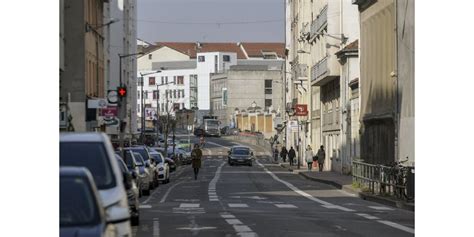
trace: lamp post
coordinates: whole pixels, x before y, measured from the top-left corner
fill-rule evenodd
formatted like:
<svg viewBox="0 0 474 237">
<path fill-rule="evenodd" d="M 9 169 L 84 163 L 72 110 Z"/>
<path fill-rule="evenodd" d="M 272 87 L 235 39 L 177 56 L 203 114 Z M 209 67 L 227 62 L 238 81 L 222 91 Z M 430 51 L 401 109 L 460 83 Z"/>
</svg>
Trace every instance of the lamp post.
<svg viewBox="0 0 474 237">
<path fill-rule="evenodd" d="M 119 128 L 120 128 L 119 139 L 119 143 L 120 149 L 124 147 L 124 120 L 123 122 L 125 115 L 126 111 L 127 99 L 128 94 L 123 97 L 120 97 L 119 110 L 119 116 L 120 124 Z M 126 54 L 124 55 L 118 54 L 119 58 L 119 68 L 120 72 L 119 77 L 119 83 L 120 87 L 123 87 L 122 78 L 122 58 L 130 57 L 133 56 L 138 55 L 142 55 L 143 53 L 141 52 L 139 53 Z"/>
</svg>

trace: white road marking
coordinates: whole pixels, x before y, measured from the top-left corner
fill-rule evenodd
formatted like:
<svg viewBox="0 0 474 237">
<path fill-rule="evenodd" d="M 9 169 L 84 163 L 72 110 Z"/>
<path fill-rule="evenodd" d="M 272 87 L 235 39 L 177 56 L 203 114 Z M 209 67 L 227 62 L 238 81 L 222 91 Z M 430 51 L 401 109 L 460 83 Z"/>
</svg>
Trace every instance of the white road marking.
<svg viewBox="0 0 474 237">
<path fill-rule="evenodd" d="M 233 226 L 237 233 L 238 232 L 251 232 L 252 230 L 246 225 L 233 225 Z"/>
<path fill-rule="evenodd" d="M 137 236 L 138 228 L 138 226 L 133 226 L 131 227 L 132 231 L 132 236 Z"/>
<path fill-rule="evenodd" d="M 218 196 L 214 195 L 209 195 L 209 199 L 218 199 Z"/>
<path fill-rule="evenodd" d="M 330 204 L 328 205 L 323 205 L 321 206 L 329 209 L 338 209 L 343 211 L 352 212 L 355 210 L 351 209 L 337 205 L 334 205 Z"/>
<path fill-rule="evenodd" d="M 378 220 L 377 222 L 393 227 L 406 232 L 414 234 L 414 229 L 412 228 L 407 227 L 390 221 Z"/>
<path fill-rule="evenodd" d="M 209 201 L 220 201 L 217 199 L 209 199 Z"/>
<path fill-rule="evenodd" d="M 153 218 L 153 237 L 159 237 L 160 235 L 159 220 L 158 218 Z"/>
<path fill-rule="evenodd" d="M 234 215 L 228 214 L 223 214 L 220 216 L 226 219 L 229 218 L 233 219 L 236 217 Z"/>
<path fill-rule="evenodd" d="M 185 181 L 181 181 L 177 183 L 170 187 L 166 192 L 160 201 L 160 203 L 164 203 L 167 197 L 173 188 L 182 183 L 183 182 Z"/>
<path fill-rule="evenodd" d="M 367 219 L 372 220 L 377 220 L 381 218 L 379 218 L 368 214 L 362 213 L 356 213 L 356 215 L 358 215 Z"/>
<path fill-rule="evenodd" d="M 208 192 L 209 195 L 217 195 L 215 191 L 213 192 Z"/>
<path fill-rule="evenodd" d="M 273 204 L 279 208 L 297 208 L 297 207 L 291 204 Z"/>
<path fill-rule="evenodd" d="M 200 204 L 198 203 L 181 203 L 180 206 L 180 208 L 199 208 L 200 206 Z"/>
<path fill-rule="evenodd" d="M 228 206 L 232 208 L 245 208 L 249 206 L 247 204 L 239 203 L 228 203 Z"/>
<path fill-rule="evenodd" d="M 257 196 L 230 196 L 230 198 L 235 198 L 240 199 L 244 198 L 256 200 L 265 200 L 268 198 Z"/>
<path fill-rule="evenodd" d="M 149 209 L 153 207 L 150 205 L 139 205 L 139 208 L 142 209 Z"/>
<path fill-rule="evenodd" d="M 258 235 L 254 232 L 240 232 L 242 233 L 237 233 L 238 236 L 245 237 L 257 237 Z"/>
<path fill-rule="evenodd" d="M 370 208 L 377 210 L 389 210 L 391 211 L 395 209 L 393 209 L 388 207 L 380 206 L 367 206 Z"/>
<path fill-rule="evenodd" d="M 242 222 L 240 220 L 236 219 L 225 219 L 226 222 L 231 225 L 242 225 Z"/>
</svg>

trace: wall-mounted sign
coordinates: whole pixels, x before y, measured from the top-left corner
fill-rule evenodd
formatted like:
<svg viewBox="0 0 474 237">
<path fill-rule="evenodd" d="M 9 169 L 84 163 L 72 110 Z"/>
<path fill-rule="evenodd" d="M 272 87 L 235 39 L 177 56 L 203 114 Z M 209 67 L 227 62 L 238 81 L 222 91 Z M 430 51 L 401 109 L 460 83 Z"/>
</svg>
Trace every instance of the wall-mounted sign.
<svg viewBox="0 0 474 237">
<path fill-rule="evenodd" d="M 295 115 L 298 116 L 307 116 L 308 114 L 307 105 L 305 104 L 296 104 L 295 107 Z"/>
<path fill-rule="evenodd" d="M 92 109 L 102 108 L 106 108 L 108 104 L 107 99 L 103 98 L 105 99 L 100 98 L 102 99 L 88 99 L 87 102 L 87 108 Z"/>
<path fill-rule="evenodd" d="M 118 114 L 118 107 L 114 106 L 109 106 L 106 108 L 104 108 L 100 110 L 100 112 L 101 116 L 108 117 L 116 117 Z"/>
</svg>

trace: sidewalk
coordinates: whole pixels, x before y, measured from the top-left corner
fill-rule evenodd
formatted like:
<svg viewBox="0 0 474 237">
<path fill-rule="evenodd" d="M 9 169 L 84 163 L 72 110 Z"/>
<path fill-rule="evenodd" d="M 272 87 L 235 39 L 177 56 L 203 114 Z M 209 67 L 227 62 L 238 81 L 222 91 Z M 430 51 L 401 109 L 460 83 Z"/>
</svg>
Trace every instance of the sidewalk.
<svg viewBox="0 0 474 237">
<path fill-rule="evenodd" d="M 297 170 L 297 166 L 290 166 L 288 162 L 285 163 L 280 163 L 280 166 L 300 175 L 306 179 L 331 185 L 337 188 L 356 195 L 361 198 L 365 200 L 371 201 L 390 206 L 400 208 L 411 211 L 414 211 L 414 203 L 408 203 L 388 197 L 384 197 L 365 192 L 360 189 L 356 188 L 352 186 L 352 176 L 329 171 L 318 172 L 314 167 L 312 171 L 308 171 L 306 167 L 301 167 Z"/>
</svg>

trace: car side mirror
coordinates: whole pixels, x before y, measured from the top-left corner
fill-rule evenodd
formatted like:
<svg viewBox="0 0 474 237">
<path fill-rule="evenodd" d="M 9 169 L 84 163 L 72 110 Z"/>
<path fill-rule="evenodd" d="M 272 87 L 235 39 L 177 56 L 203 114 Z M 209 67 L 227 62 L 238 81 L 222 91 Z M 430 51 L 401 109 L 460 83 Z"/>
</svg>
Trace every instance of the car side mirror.
<svg viewBox="0 0 474 237">
<path fill-rule="evenodd" d="M 108 224 L 115 224 L 119 223 L 124 222 L 130 219 L 130 216 L 128 208 L 121 207 L 117 206 L 112 206 L 106 210 L 106 214 L 107 216 L 106 220 Z"/>
<path fill-rule="evenodd" d="M 250 156 L 254 156 L 254 153 L 253 152 L 249 153 L 252 155 Z"/>
</svg>

